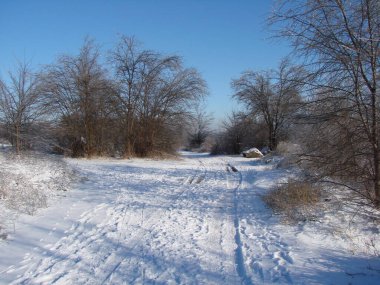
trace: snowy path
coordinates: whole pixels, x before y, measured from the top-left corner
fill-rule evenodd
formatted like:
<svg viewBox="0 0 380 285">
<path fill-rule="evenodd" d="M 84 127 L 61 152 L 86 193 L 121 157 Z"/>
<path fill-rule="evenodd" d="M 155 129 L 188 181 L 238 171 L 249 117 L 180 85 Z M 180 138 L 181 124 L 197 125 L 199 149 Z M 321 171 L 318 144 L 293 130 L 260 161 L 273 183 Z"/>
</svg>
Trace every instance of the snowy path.
<svg viewBox="0 0 380 285">
<path fill-rule="evenodd" d="M 276 217 L 272 217 L 269 210 L 265 208 L 259 197 L 267 188 L 287 175 L 283 170 L 276 170 L 270 165 L 235 157 L 210 157 L 203 155 L 188 155 L 181 161 L 166 161 L 134 160 L 130 161 L 112 160 L 69 160 L 70 164 L 84 177 L 69 196 L 61 200 L 59 205 L 50 208 L 24 222 L 25 227 L 17 230 L 9 244 L 0 246 L 0 257 L 4 259 L 14 251 L 14 255 L 9 262 L 0 262 L 1 284 L 225 284 L 345 284 L 357 280 L 346 274 L 349 269 L 333 270 L 335 264 L 326 264 L 318 249 L 307 247 L 298 240 L 295 233 L 283 226 L 279 225 Z M 323 271 L 336 272 L 340 278 L 329 281 Z M 29 245 L 24 245 L 29 233 L 36 227 L 44 227 L 30 236 Z M 376 284 L 377 274 L 367 284 Z M 310 250 L 308 256 L 304 256 L 305 249 Z"/>
</svg>

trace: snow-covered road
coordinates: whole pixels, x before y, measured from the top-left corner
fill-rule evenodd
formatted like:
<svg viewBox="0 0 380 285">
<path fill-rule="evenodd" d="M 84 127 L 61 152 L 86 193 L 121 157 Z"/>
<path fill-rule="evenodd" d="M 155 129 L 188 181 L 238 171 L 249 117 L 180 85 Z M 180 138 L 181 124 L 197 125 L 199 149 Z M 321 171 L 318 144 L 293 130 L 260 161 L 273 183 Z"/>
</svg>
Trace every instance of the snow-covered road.
<svg viewBox="0 0 380 285">
<path fill-rule="evenodd" d="M 20 225 L 7 244 L 2 244 L 0 248 L 1 284 L 236 284 L 293 284 L 344 284 L 364 280 L 369 284 L 377 284 L 379 274 L 364 267 L 371 261 L 361 257 L 354 257 L 345 263 L 350 254 L 328 243 L 305 244 L 311 240 L 297 237 L 297 230 L 279 223 L 259 198 L 262 193 L 289 174 L 263 162 L 236 157 L 211 157 L 200 154 L 184 154 L 184 159 L 175 161 L 131 160 L 68 160 L 70 165 L 76 169 L 82 178 L 75 186 L 74 190 L 51 207 L 40 212 L 38 216 L 21 219 Z"/>
</svg>

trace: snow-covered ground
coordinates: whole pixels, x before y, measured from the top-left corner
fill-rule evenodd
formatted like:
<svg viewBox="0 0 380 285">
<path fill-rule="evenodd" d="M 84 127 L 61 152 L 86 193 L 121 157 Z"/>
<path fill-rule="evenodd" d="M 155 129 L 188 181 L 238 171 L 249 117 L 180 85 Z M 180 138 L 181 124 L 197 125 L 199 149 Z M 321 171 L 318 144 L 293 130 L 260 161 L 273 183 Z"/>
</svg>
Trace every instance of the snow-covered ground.
<svg viewBox="0 0 380 285">
<path fill-rule="evenodd" d="M 353 244 L 353 240 L 346 235 L 335 235 L 325 228 L 321 222 L 286 225 L 263 204 L 260 196 L 277 183 L 286 180 L 293 171 L 275 168 L 275 162 L 223 156 L 211 157 L 205 154 L 183 153 L 182 159 L 161 161 L 137 159 L 129 160 L 110 160 L 104 159 L 82 160 L 66 159 L 67 163 L 77 172 L 80 178 L 64 196 L 54 200 L 48 208 L 39 210 L 35 216 L 21 215 L 7 239 L 0 242 L 0 284 L 13 284 L 273 284 L 380 284 L 380 259 L 374 255 L 365 242 Z M 363 239 L 368 239 L 375 250 L 379 244 L 379 226 L 374 223 L 367 223 L 359 233 Z M 330 222 L 340 218 L 342 225 L 348 218 L 331 213 L 323 217 Z"/>
</svg>

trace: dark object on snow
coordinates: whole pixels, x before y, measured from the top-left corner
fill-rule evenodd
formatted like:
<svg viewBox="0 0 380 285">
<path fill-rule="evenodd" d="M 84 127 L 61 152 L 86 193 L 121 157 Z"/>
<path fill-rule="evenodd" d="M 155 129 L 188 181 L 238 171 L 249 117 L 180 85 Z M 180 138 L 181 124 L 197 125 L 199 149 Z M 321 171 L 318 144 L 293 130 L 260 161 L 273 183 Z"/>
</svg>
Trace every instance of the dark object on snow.
<svg viewBox="0 0 380 285">
<path fill-rule="evenodd" d="M 237 168 L 233 166 L 230 166 L 232 171 L 234 172 L 238 172 Z"/>
<path fill-rule="evenodd" d="M 260 150 L 263 155 L 265 155 L 269 153 L 271 151 L 269 147 L 267 146 L 264 147 L 260 149 L 262 150 Z"/>
<path fill-rule="evenodd" d="M 71 156 L 75 158 L 80 157 L 85 157 L 85 148 L 86 142 L 84 138 L 82 137 L 79 139 L 75 139 L 75 141 L 73 142 L 71 147 L 72 151 L 72 152 Z"/>
</svg>

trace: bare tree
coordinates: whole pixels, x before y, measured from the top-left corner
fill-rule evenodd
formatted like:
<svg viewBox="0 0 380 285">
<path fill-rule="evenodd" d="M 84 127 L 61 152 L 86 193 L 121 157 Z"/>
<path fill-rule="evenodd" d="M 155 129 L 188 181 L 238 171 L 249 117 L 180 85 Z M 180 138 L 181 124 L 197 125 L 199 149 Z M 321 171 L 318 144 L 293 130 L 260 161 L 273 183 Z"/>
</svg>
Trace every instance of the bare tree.
<svg viewBox="0 0 380 285">
<path fill-rule="evenodd" d="M 61 56 L 56 63 L 47 67 L 47 71 L 44 75 L 44 89 L 45 93 L 50 99 L 50 103 L 56 106 L 59 121 L 67 138 L 68 136 L 69 146 L 74 156 L 101 154 L 106 151 L 105 141 L 107 136 L 108 126 L 114 92 L 112 82 L 108 79 L 105 71 L 99 63 L 99 52 L 91 40 L 86 40 L 78 56 Z"/>
<path fill-rule="evenodd" d="M 183 68 L 181 60 L 178 56 L 165 56 L 153 51 L 141 49 L 133 38 L 123 37 L 111 56 L 111 62 L 114 68 L 119 90 L 118 94 L 119 106 L 117 110 L 125 132 L 124 137 L 124 155 L 131 155 L 136 154 L 144 156 L 155 149 L 168 145 L 167 133 L 169 129 L 174 129 L 175 125 L 188 110 L 191 104 L 195 104 L 205 93 L 206 87 L 204 82 L 196 70 Z"/>
<path fill-rule="evenodd" d="M 216 135 L 216 141 L 212 149 L 211 154 L 240 154 L 244 150 L 250 148 L 254 146 L 259 147 L 265 146 L 267 134 L 262 132 L 265 130 L 265 126 L 263 127 L 262 123 L 257 121 L 255 117 L 250 114 L 245 113 L 241 112 L 234 112 L 223 122 L 221 131 Z"/>
<path fill-rule="evenodd" d="M 380 207 L 380 102 L 378 85 L 380 77 L 380 2 L 376 0 L 310 0 L 306 1 L 281 1 L 271 23 L 280 23 L 280 35 L 290 39 L 298 56 L 304 56 L 305 64 L 313 76 L 309 78 L 308 83 L 313 95 L 309 103 L 314 110 L 326 110 L 316 119 L 315 113 L 311 113 L 315 129 L 322 130 L 323 125 L 330 127 L 322 134 L 331 142 L 323 145 L 325 151 L 321 151 L 315 148 L 314 142 L 306 158 L 317 165 L 325 164 L 324 172 L 335 179 L 335 181 L 363 194 Z"/>
<path fill-rule="evenodd" d="M 268 143 L 270 148 L 274 150 L 278 143 L 279 134 L 283 132 L 294 112 L 296 108 L 296 104 L 300 102 L 300 80 L 298 79 L 303 73 L 299 67 L 292 66 L 287 60 L 281 62 L 278 70 L 266 72 L 258 72 L 248 71 L 243 73 L 240 78 L 232 81 L 232 86 L 235 91 L 234 98 L 246 105 L 247 109 L 255 116 L 260 117 L 265 122 L 268 129 Z"/>
<path fill-rule="evenodd" d="M 207 113 L 204 106 L 197 105 L 190 119 L 190 124 L 188 134 L 188 143 L 191 148 L 200 148 L 206 140 L 208 136 L 210 136 L 212 132 L 209 125 L 213 122 L 213 118 L 211 114 Z"/>
<path fill-rule="evenodd" d="M 18 154 L 21 150 L 29 146 L 31 130 L 32 126 L 47 113 L 47 106 L 44 101 L 39 88 L 39 76 L 31 70 L 27 63 L 19 63 L 15 72 L 9 72 L 8 81 L 0 80 L 0 118 L 1 122 L 6 129 L 6 132 L 10 141 L 15 148 Z"/>
</svg>

